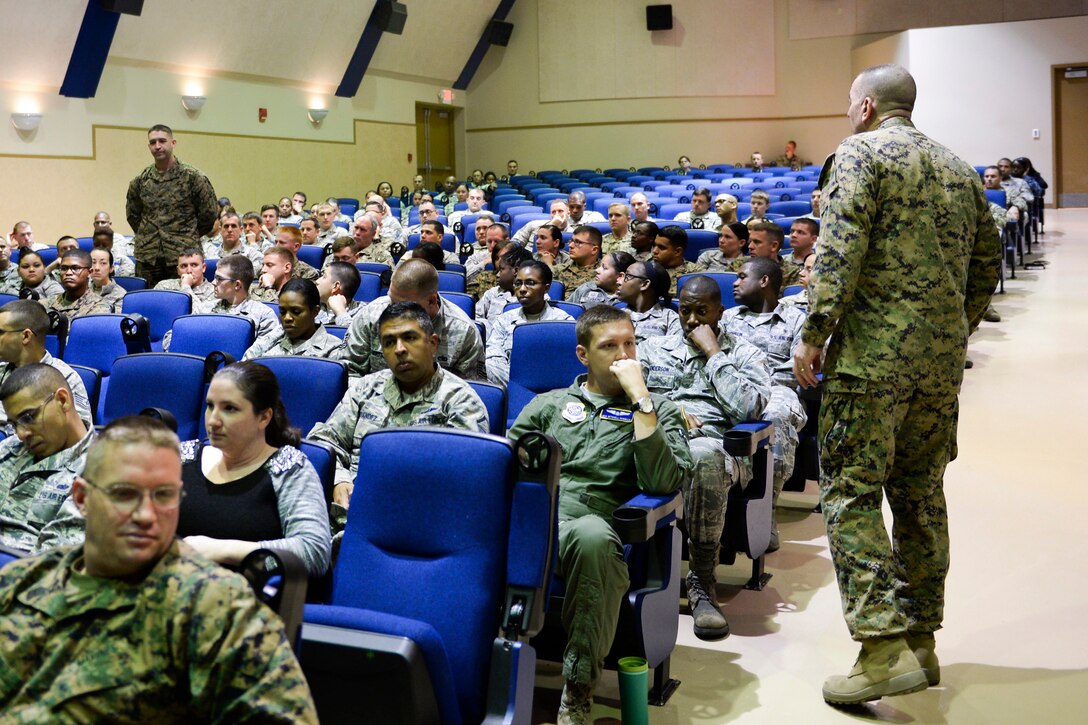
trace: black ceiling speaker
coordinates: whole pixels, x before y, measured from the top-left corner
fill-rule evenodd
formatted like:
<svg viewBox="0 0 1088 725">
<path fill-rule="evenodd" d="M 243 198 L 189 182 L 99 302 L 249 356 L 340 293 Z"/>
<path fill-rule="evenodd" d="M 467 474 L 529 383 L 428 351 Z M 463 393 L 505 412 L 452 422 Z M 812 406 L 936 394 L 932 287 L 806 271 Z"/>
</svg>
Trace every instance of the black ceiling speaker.
<svg viewBox="0 0 1088 725">
<path fill-rule="evenodd" d="M 136 16 L 140 16 L 142 11 L 143 0 L 100 0 L 102 9 L 108 12 L 112 12 Z"/>
<path fill-rule="evenodd" d="M 508 45 L 513 28 L 513 24 L 499 20 L 492 20 L 489 25 L 488 30 L 488 39 L 490 44 L 504 47 Z"/>
<path fill-rule="evenodd" d="M 407 8 L 405 4 L 391 0 L 378 0 L 375 9 L 377 26 L 381 31 L 399 35 L 403 33 L 407 17 Z"/>
<path fill-rule="evenodd" d="M 673 26 L 672 6 L 669 3 L 665 5 L 646 5 L 646 12 L 647 30 L 651 31 L 666 30 L 671 30 Z"/>
</svg>

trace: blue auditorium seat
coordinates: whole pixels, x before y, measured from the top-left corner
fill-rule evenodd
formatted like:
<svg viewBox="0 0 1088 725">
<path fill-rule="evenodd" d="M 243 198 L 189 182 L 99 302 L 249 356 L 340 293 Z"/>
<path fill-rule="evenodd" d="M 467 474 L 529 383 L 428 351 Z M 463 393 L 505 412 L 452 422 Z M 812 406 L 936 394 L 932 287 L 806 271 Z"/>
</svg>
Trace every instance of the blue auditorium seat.
<svg viewBox="0 0 1088 725">
<path fill-rule="evenodd" d="M 462 292 L 450 291 L 441 290 L 441 284 L 439 292 L 441 297 L 457 305 L 470 319 L 474 319 L 475 315 L 475 306 L 471 296 Z"/>
<path fill-rule="evenodd" d="M 178 317 L 191 314 L 193 296 L 180 292 L 161 290 L 143 290 L 129 291 L 122 300 L 121 312 L 124 314 L 137 313 L 147 318 L 150 324 L 150 338 L 153 350 L 161 351 L 161 342 L 166 332 L 170 330 L 174 320 Z"/>
<path fill-rule="evenodd" d="M 699 255 L 706 250 L 717 248 L 719 232 L 712 230 L 689 230 L 687 231 L 688 239 L 688 244 L 685 250 L 685 259 L 693 262 L 697 260 Z"/>
<path fill-rule="evenodd" d="M 721 292 L 722 302 L 723 306 L 727 309 L 737 306 L 734 296 L 733 285 L 737 278 L 737 274 L 730 272 L 702 272 L 695 274 L 683 275 L 678 278 L 677 283 L 677 293 L 675 300 L 679 299 L 680 292 L 686 282 L 690 279 L 696 276 L 706 276 L 715 280 L 718 284 Z"/>
<path fill-rule="evenodd" d="M 174 320 L 171 329 L 170 352 L 197 356 L 203 358 L 213 351 L 223 352 L 240 361 L 244 353 L 253 343 L 255 338 L 255 330 L 253 321 L 247 317 L 221 314 L 191 314 L 180 316 Z"/>
<path fill-rule="evenodd" d="M 576 377 L 587 370 L 578 359 L 575 350 L 577 345 L 574 321 L 537 321 L 518 325 L 513 329 L 510 362 L 510 378 L 507 388 L 507 429 L 512 425 L 517 416 L 528 402 L 538 394 L 571 385 Z"/>
<path fill-rule="evenodd" d="M 812 211 L 810 202 L 805 201 L 780 201 L 771 203 L 769 210 L 770 212 L 782 214 L 787 217 L 795 217 L 807 215 Z"/>
<path fill-rule="evenodd" d="M 70 364 L 69 366 L 78 374 L 85 388 L 87 393 L 94 422 L 97 422 L 97 413 L 99 408 L 102 378 L 102 374 L 99 370 L 81 365 Z"/>
<path fill-rule="evenodd" d="M 466 380 L 483 402 L 489 417 L 489 433 L 500 436 L 505 434 L 506 428 L 506 390 L 501 386 L 487 382 Z"/>
<path fill-rule="evenodd" d="M 360 285 L 354 296 L 354 300 L 368 303 L 379 297 L 382 293 L 381 275 L 371 272 L 360 272 Z M 389 268 L 382 265 L 385 269 Z"/>
<path fill-rule="evenodd" d="M 314 268 L 320 270 L 326 256 L 327 251 L 324 245 L 302 245 L 298 251 L 297 258 Z"/>
<path fill-rule="evenodd" d="M 438 270 L 438 276 L 439 292 L 445 292 L 464 293 L 465 289 L 465 277 L 463 273 L 452 271 Z"/>
<path fill-rule="evenodd" d="M 116 276 L 113 279 L 120 287 L 128 292 L 138 291 L 147 289 L 147 281 L 143 278 L 131 276 Z"/>
<path fill-rule="evenodd" d="M 282 400 L 292 425 L 298 427 L 305 435 L 315 423 L 327 421 L 336 406 L 344 397 L 348 388 L 348 375 L 346 365 L 339 361 L 298 355 L 258 358 L 253 361 L 266 366 L 275 374 L 280 386 Z"/>
<path fill-rule="evenodd" d="M 144 409 L 153 407 L 168 410 L 176 418 L 178 426 L 177 433 L 181 440 L 197 439 L 204 404 L 205 362 L 203 357 L 173 353 L 155 352 L 121 356 L 114 361 L 103 405 L 103 415 L 99 423 L 105 424 L 124 416 L 137 414 Z"/>
</svg>

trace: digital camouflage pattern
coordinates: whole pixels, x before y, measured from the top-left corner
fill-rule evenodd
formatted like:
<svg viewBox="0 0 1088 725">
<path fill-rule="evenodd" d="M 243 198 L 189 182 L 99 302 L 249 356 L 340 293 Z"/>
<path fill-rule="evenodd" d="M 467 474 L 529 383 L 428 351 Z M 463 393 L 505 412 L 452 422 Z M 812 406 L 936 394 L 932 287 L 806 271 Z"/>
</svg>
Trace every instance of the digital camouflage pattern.
<svg viewBox="0 0 1088 725">
<path fill-rule="evenodd" d="M 7 267 L 0 272 L 0 293 L 18 295 L 19 291 L 22 286 L 22 280 L 18 272 L 18 267 L 16 263 L 9 262 Z"/>
<path fill-rule="evenodd" d="M 553 280 L 561 282 L 564 286 L 567 294 L 573 293 L 578 287 L 584 284 L 595 281 L 596 263 L 589 266 L 583 266 L 572 261 L 567 264 L 554 267 L 553 272 Z"/>
<path fill-rule="evenodd" d="M 131 583 L 81 574 L 83 547 L 57 549 L 38 557 L 15 561 L 0 571 L 0 710 L 6 723 L 73 723 L 77 722 L 146 723 L 318 723 L 316 712 L 304 677 L 276 614 L 257 600 L 244 578 L 194 554 L 177 540 L 142 582 Z"/>
<path fill-rule="evenodd" d="M 100 314 L 110 314 L 112 310 L 109 304 L 88 287 L 88 291 L 74 301 L 69 300 L 65 291 L 42 301 L 43 306 L 48 310 L 55 310 L 66 317 L 69 322 L 77 317 Z"/>
<path fill-rule="evenodd" d="M 483 369 L 484 353 L 483 344 L 476 325 L 458 306 L 444 298 L 440 297 L 440 308 L 433 320 L 434 329 L 439 338 L 437 358 L 438 364 L 463 379 L 482 379 L 484 375 Z M 378 318 L 391 302 L 389 296 L 382 296 L 367 305 L 365 309 L 355 316 L 346 335 L 346 359 L 351 376 L 361 377 L 387 368 L 378 333 Z"/>
<path fill-rule="evenodd" d="M 567 301 L 578 303 L 588 308 L 593 305 L 602 304 L 612 304 L 614 298 L 612 294 L 598 286 L 595 281 L 589 281 L 580 286 L 567 296 Z"/>
<path fill-rule="evenodd" d="M 214 285 L 207 281 L 202 279 L 200 283 L 195 287 L 183 289 L 179 279 L 176 278 L 164 280 L 155 285 L 154 289 L 159 290 L 180 292 L 184 293 L 188 291 L 194 299 L 193 305 L 195 307 L 197 303 L 214 303 L 215 299 L 214 295 L 215 291 Z"/>
<path fill-rule="evenodd" d="M 659 303 L 644 312 L 639 312 L 626 308 L 635 328 L 636 343 L 639 347 L 650 338 L 682 334 L 682 328 L 678 313 L 670 307 L 665 307 Z"/>
<path fill-rule="evenodd" d="M 946 464 L 955 457 L 955 429 L 968 333 L 981 320 L 997 281 L 1001 247 L 998 233 L 975 169 L 917 130 L 908 118 L 892 117 L 872 131 L 849 136 L 838 148 L 823 188 L 820 245 L 809 288 L 809 315 L 802 332 L 805 343 L 819 347 L 828 339 L 821 410 L 821 500 L 847 624 L 855 640 L 905 632 L 930 632 L 940 628 L 944 581 L 948 566 L 947 518 L 941 485 Z M 894 519 L 894 543 L 889 540 L 881 514 L 882 493 L 888 497 Z"/>
<path fill-rule="evenodd" d="M 93 420 L 88 394 L 82 379 L 79 374 L 63 361 L 54 357 L 47 350 L 38 362 L 53 367 L 63 375 L 72 395 L 72 399 L 76 410 L 82 420 L 90 426 Z M 5 409 L 0 404 L 0 430 L 9 437 L 15 437 L 14 427 L 9 423 Z M 0 363 L 0 386 L 16 368 L 12 363 Z"/>
<path fill-rule="evenodd" d="M 439 367 L 430 381 L 416 392 L 407 394 L 402 391 L 390 370 L 386 369 L 352 381 L 347 393 L 326 422 L 316 424 L 307 437 L 334 445 L 337 455 L 335 482 L 354 483 L 358 469 L 360 442 L 365 434 L 373 430 L 390 427 L 433 426 L 461 429 L 484 433 L 489 432 L 489 419 L 485 406 L 469 384 Z"/>
<path fill-rule="evenodd" d="M 126 218 L 134 233 L 133 244 L 137 260 L 172 265 L 184 249 L 197 245 L 202 237 L 210 233 L 217 218 L 218 210 L 217 198 L 211 183 L 205 175 L 194 167 L 175 159 L 175 163 L 164 172 L 158 171 L 153 163 L 130 182 L 126 199 Z"/>
<path fill-rule="evenodd" d="M 345 349 L 345 342 L 338 337 L 329 333 L 320 323 L 311 337 L 305 340 L 292 341 L 285 334 L 277 339 L 267 337 L 257 340 L 243 355 L 243 361 L 263 357 L 274 357 L 303 356 L 336 360 L 340 360 L 343 356 Z"/>
<path fill-rule="evenodd" d="M 738 273 L 740 269 L 751 257 L 743 254 L 731 259 L 725 257 L 724 253 L 719 249 L 710 249 L 701 253 L 698 258 L 697 264 L 703 267 L 707 272 L 727 272 Z"/>
<path fill-rule="evenodd" d="M 670 295 L 675 298 L 677 295 L 677 283 L 680 276 L 694 274 L 707 271 L 699 264 L 686 260 L 681 265 L 667 269 L 671 282 L 670 289 Z"/>
</svg>

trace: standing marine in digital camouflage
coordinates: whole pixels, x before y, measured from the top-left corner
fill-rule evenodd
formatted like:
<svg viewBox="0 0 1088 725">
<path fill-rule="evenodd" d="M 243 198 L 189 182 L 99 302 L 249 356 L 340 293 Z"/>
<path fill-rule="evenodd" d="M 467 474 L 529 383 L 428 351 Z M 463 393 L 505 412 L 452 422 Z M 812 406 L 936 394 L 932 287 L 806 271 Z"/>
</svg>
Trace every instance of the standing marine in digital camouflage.
<svg viewBox="0 0 1088 725">
<path fill-rule="evenodd" d="M 799 384 L 812 387 L 823 369 L 824 390 L 820 417 L 821 453 L 821 499 L 846 622 L 853 638 L 862 644 L 858 660 L 848 675 L 828 678 L 822 696 L 830 703 L 852 704 L 917 691 L 941 680 L 934 636 L 943 619 L 944 584 L 949 562 L 947 512 L 942 488 L 944 468 L 956 455 L 956 424 L 968 333 L 979 323 L 997 281 L 1001 244 L 975 169 L 916 129 L 910 119 L 916 96 L 915 79 L 900 65 L 883 65 L 864 70 L 852 83 L 847 114 L 856 133 L 842 142 L 832 159 L 823 189 L 820 244 L 809 289 L 809 312 L 793 368 Z M 881 516 L 882 495 L 887 495 L 895 522 L 890 542 Z"/>
<path fill-rule="evenodd" d="M 198 245 L 201 237 L 210 233 L 216 221 L 218 210 L 217 199 L 211 183 L 205 175 L 194 167 L 179 161 L 173 154 L 176 144 L 171 127 L 158 124 L 148 130 L 148 147 L 155 161 L 130 182 L 126 200 L 126 217 L 135 235 L 133 240 L 138 276 L 146 278 L 149 288 L 172 276 L 180 251 Z"/>
</svg>

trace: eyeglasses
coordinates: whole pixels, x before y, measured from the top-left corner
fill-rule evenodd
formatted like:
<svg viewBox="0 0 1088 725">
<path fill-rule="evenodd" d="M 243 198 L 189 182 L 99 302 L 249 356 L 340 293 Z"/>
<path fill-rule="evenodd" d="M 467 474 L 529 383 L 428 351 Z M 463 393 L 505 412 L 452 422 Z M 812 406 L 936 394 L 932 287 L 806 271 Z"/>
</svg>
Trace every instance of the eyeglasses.
<svg viewBox="0 0 1088 725">
<path fill-rule="evenodd" d="M 535 288 L 542 285 L 542 283 L 536 280 L 528 279 L 530 280 L 521 280 L 515 279 L 512 284 L 513 287 L 524 287 L 530 289 Z"/>
<path fill-rule="evenodd" d="M 114 484 L 107 487 L 100 486 L 84 477 L 80 479 L 88 486 L 104 494 L 114 508 L 120 512 L 130 514 L 137 510 L 144 500 L 144 490 L 128 484 Z M 180 486 L 163 485 L 146 492 L 154 508 L 160 511 L 172 510 L 178 508 L 185 493 Z"/>
<path fill-rule="evenodd" d="M 216 284 L 229 283 L 236 281 L 228 277 L 224 277 L 219 275 L 214 275 L 214 281 Z"/>
<path fill-rule="evenodd" d="M 59 267 L 62 274 L 65 273 L 77 273 L 81 271 L 87 270 L 90 268 L 86 266 L 74 265 L 63 265 Z"/>
<path fill-rule="evenodd" d="M 25 411 L 14 418 L 12 422 L 16 429 L 21 428 L 25 429 L 35 425 L 40 413 L 49 402 L 55 397 L 56 391 L 54 391 L 36 407 Z"/>
<path fill-rule="evenodd" d="M 590 241 L 579 240 L 577 239 L 572 239 L 569 243 L 569 247 L 582 246 L 598 246 Z"/>
<path fill-rule="evenodd" d="M 649 278 L 624 272 L 623 275 L 626 279 L 630 278 L 639 279 L 647 281 L 650 281 Z"/>
</svg>

